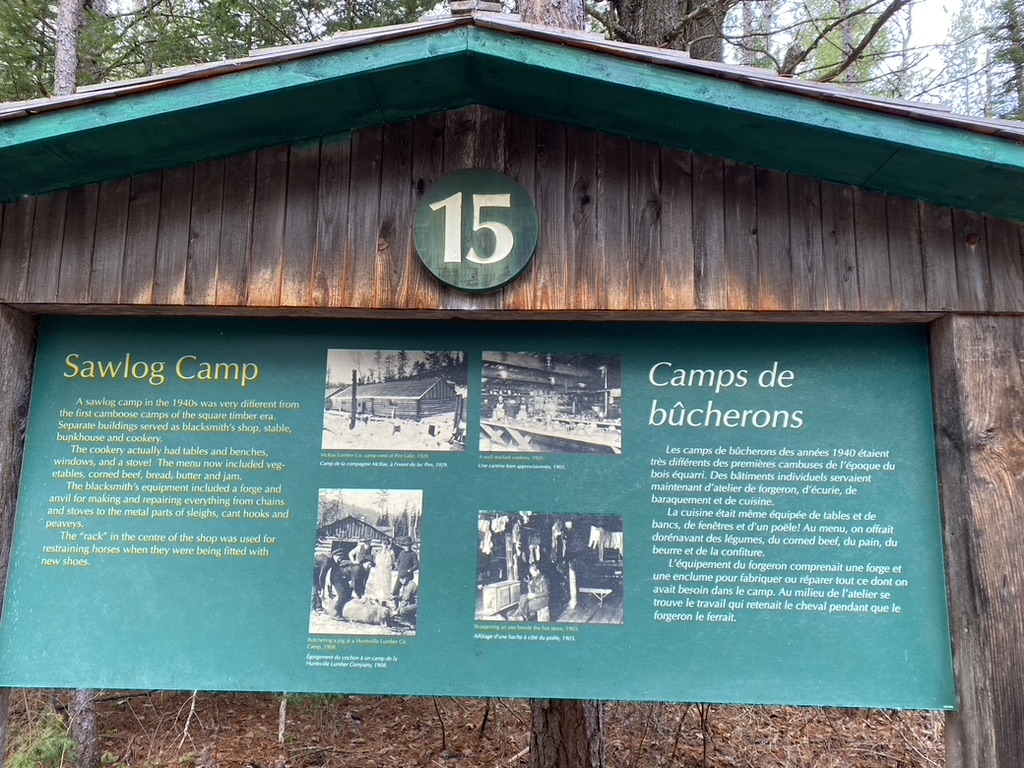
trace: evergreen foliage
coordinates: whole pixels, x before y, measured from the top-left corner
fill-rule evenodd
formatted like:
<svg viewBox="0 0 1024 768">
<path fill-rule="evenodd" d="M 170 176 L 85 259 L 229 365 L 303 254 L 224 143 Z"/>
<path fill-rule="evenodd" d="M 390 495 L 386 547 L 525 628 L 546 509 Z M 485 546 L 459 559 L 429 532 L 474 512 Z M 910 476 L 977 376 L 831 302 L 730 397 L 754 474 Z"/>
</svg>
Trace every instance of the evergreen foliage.
<svg viewBox="0 0 1024 768">
<path fill-rule="evenodd" d="M 30 722 L 13 729 L 6 762 L 6 768 L 61 768 L 74 762 L 77 750 L 77 746 L 71 736 L 66 722 L 51 706 L 40 710 Z"/>
<path fill-rule="evenodd" d="M 993 111 L 1000 117 L 1024 120 L 1024 0 L 997 0 L 991 10 L 991 22 L 988 28 L 988 39 L 991 45 L 993 87 L 992 92 Z"/>
<path fill-rule="evenodd" d="M 79 47 L 78 86 L 154 75 L 167 68 L 243 57 L 254 49 L 322 40 L 341 31 L 413 22 L 435 5 L 428 0 L 131 0 L 125 4 L 86 0 Z M 57 11 L 56 0 L 0 0 L 0 101 L 16 101 L 53 95 L 55 50 L 54 33 Z"/>
</svg>

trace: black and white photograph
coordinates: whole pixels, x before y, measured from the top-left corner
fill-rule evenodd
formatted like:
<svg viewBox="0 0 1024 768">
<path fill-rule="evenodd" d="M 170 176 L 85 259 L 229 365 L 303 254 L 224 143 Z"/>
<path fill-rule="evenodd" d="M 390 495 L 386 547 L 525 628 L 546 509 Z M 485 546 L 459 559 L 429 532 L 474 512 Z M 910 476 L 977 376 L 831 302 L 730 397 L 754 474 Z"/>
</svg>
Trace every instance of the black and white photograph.
<svg viewBox="0 0 1024 768">
<path fill-rule="evenodd" d="M 321 489 L 319 495 L 319 519 L 316 542 L 313 593 L 309 629 L 310 635 L 414 635 L 417 629 L 422 511 L 422 491 L 403 489 Z"/>
<path fill-rule="evenodd" d="M 466 451 L 466 413 L 468 390 L 468 369 L 466 353 L 456 351 L 437 351 L 330 349 L 327 356 L 326 394 L 322 444 L 323 450 L 378 450 L 420 452 Z"/>
<path fill-rule="evenodd" d="M 482 621 L 622 625 L 624 621 L 624 549 L 622 517 L 618 515 L 481 511 L 478 520 L 478 569 L 476 619 Z"/>
<path fill-rule="evenodd" d="M 479 448 L 481 452 L 528 452 L 574 454 L 622 454 L 622 368 L 620 356 L 595 354 L 546 354 L 523 352 L 483 352 L 482 395 Z"/>
</svg>

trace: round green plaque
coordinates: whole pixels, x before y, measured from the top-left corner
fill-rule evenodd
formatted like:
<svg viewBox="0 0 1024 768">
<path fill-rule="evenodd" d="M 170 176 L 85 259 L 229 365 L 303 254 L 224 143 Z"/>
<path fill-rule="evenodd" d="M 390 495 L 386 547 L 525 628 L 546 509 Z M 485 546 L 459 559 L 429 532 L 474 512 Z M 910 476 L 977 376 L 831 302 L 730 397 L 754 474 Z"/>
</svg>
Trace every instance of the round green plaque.
<svg viewBox="0 0 1024 768">
<path fill-rule="evenodd" d="M 443 283 L 463 291 L 480 292 L 495 290 L 515 279 L 527 266 L 535 253 L 539 232 L 539 218 L 534 202 L 523 188 L 505 175 L 488 170 L 467 170 L 451 174 L 429 188 L 417 208 L 414 227 L 415 246 L 422 262 Z"/>
</svg>

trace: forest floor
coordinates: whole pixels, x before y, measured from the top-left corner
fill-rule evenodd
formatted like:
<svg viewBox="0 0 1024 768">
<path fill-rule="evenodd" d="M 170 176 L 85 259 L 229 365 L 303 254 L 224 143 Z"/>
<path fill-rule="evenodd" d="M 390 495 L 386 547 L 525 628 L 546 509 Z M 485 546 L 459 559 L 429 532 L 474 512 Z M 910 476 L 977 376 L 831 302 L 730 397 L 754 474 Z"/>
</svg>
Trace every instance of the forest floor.
<svg viewBox="0 0 1024 768">
<path fill-rule="evenodd" d="M 512 768 L 529 765 L 530 712 L 526 701 L 364 696 L 345 696 L 142 692 L 98 693 L 99 729 L 105 768 L 373 768 L 377 766 L 451 766 L 455 768 Z M 942 768 L 944 762 L 942 714 L 872 710 L 609 703 L 604 707 L 608 768 L 782 768 Z M 62 711 L 67 692 L 16 690 L 12 696 L 12 727 L 7 764 L 12 750 L 25 749 L 25 738 L 40 732 L 43 712 L 55 704 Z"/>
</svg>

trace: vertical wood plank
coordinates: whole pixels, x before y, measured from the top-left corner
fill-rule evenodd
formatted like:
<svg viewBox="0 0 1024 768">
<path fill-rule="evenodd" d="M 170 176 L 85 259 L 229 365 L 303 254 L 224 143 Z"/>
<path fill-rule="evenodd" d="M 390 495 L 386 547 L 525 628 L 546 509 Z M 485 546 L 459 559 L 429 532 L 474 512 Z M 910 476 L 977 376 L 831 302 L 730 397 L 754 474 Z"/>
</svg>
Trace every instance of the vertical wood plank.
<svg viewBox="0 0 1024 768">
<path fill-rule="evenodd" d="M 889 238 L 890 264 L 894 310 L 913 310 L 923 308 L 925 301 L 924 276 L 919 209 L 916 201 L 896 196 L 887 196 L 887 215 Z"/>
<path fill-rule="evenodd" d="M 688 152 L 662 147 L 660 151 L 661 157 L 662 201 L 662 230 L 661 234 L 662 254 L 660 261 L 662 302 L 665 309 L 691 309 L 696 307 L 694 283 L 694 249 L 693 178 L 692 155 Z"/>
<path fill-rule="evenodd" d="M 629 171 L 630 141 L 614 135 L 597 134 L 597 222 L 597 251 L 589 257 L 595 262 L 598 281 L 595 285 L 596 309 L 629 309 L 633 293 L 632 265 L 629 258 L 631 242 L 630 234 L 635 215 L 629 195 Z"/>
<path fill-rule="evenodd" d="M 0 300 L 8 302 L 23 302 L 26 294 L 31 243 L 37 197 L 32 196 L 8 203 L 4 206 L 3 227 L 0 237 Z"/>
<path fill-rule="evenodd" d="M 1024 308 L 1024 248 L 1022 244 L 1020 224 L 1000 219 L 986 218 L 986 236 L 988 247 L 992 287 L 992 309 L 997 312 L 1021 312 Z"/>
<path fill-rule="evenodd" d="M 120 302 L 127 304 L 148 304 L 152 301 L 160 207 L 161 173 L 154 173 L 132 177 L 125 251 L 120 296 Z"/>
<path fill-rule="evenodd" d="M 216 303 L 222 306 L 244 305 L 249 277 L 249 262 L 252 246 L 257 158 L 255 152 L 249 152 L 226 159 L 224 171 L 224 197 L 222 209 L 222 228 L 217 266 Z"/>
<path fill-rule="evenodd" d="M 926 299 L 926 310 L 950 310 L 956 307 L 959 301 L 953 236 L 952 211 L 948 208 L 919 202 Z"/>
<path fill-rule="evenodd" d="M 446 117 L 442 112 L 415 121 L 413 127 L 412 181 L 414 189 L 413 196 L 413 210 L 418 205 L 427 189 L 443 176 L 445 125 Z M 436 307 L 441 305 L 443 286 L 424 266 L 415 252 L 411 250 L 406 273 L 406 286 L 407 306 L 414 308 Z"/>
<path fill-rule="evenodd" d="M 857 248 L 858 280 L 861 308 L 865 310 L 885 311 L 893 309 L 893 302 L 887 227 L 885 195 L 856 188 L 853 193 L 855 213 Z"/>
<path fill-rule="evenodd" d="M 99 189 L 96 184 L 72 189 L 68 191 L 67 214 L 58 281 L 57 300 L 62 303 L 84 303 L 88 298 L 97 222 Z"/>
<path fill-rule="evenodd" d="M 445 142 L 444 147 L 443 166 L 444 176 L 457 171 L 474 167 L 477 155 L 479 106 L 474 105 L 446 113 Z M 447 309 L 474 309 L 477 298 L 442 285 L 442 308 Z"/>
<path fill-rule="evenodd" d="M 537 122 L 532 116 L 509 113 L 498 113 L 505 116 L 505 149 L 503 163 L 503 172 L 522 186 L 534 201 L 540 214 L 540 231 L 533 261 L 521 277 L 502 289 L 501 306 L 513 310 L 526 310 L 544 305 L 554 300 L 549 294 L 554 286 L 563 286 L 558 300 L 564 301 L 564 282 L 569 255 L 565 249 L 569 200 L 565 187 L 565 165 L 568 161 L 563 150 L 563 167 L 561 173 L 537 174 L 536 169 L 538 134 Z M 558 187 L 558 199 L 552 199 L 556 193 L 551 186 Z M 556 275 L 552 284 L 551 274 Z M 557 266 L 561 271 L 551 269 Z"/>
<path fill-rule="evenodd" d="M 760 307 L 764 310 L 787 310 L 793 307 L 793 264 L 791 250 L 788 180 L 786 174 L 770 170 L 756 169 L 757 204 L 758 208 L 758 240 L 760 295 Z"/>
<path fill-rule="evenodd" d="M 415 199 L 413 194 L 412 169 L 413 135 L 411 122 L 403 122 L 384 126 L 382 138 L 384 150 L 382 160 L 379 224 L 377 230 L 378 241 L 375 264 L 375 306 L 388 307 L 406 306 L 407 272 L 410 266 L 410 254 L 413 250 L 412 233 Z"/>
<path fill-rule="evenodd" d="M 68 192 L 64 190 L 41 196 L 37 201 L 33 227 L 26 293 L 26 300 L 36 302 L 54 302 L 57 297 L 66 218 Z"/>
<path fill-rule="evenodd" d="M 566 129 L 564 125 L 544 120 L 533 123 L 534 147 L 517 146 L 517 156 L 521 158 L 520 165 L 527 167 L 534 182 L 532 196 L 539 215 L 540 228 L 537 251 L 529 268 L 508 290 L 507 294 L 518 295 L 521 299 L 512 303 L 509 308 L 526 309 L 553 309 L 562 305 L 567 296 L 568 253 L 565 248 L 569 215 L 566 208 L 571 204 L 566 188 L 566 172 L 568 157 Z"/>
<path fill-rule="evenodd" d="M 194 170 L 190 218 L 190 233 L 187 251 L 184 290 L 184 302 L 189 305 L 212 305 L 216 304 L 218 265 L 223 224 L 225 160 L 214 160 L 198 164 Z"/>
<path fill-rule="evenodd" d="M 961 311 L 983 311 L 991 307 L 992 288 L 988 262 L 988 249 L 984 218 L 979 214 L 957 210 L 953 210 L 953 240 L 959 301 L 957 308 Z"/>
<path fill-rule="evenodd" d="M 953 640 L 959 711 L 946 716 L 946 760 L 949 768 L 1016 768 L 1024 749 L 1024 637 L 1019 630 L 1024 624 L 1024 453 L 1024 434 L 1020 422 L 1020 394 L 1024 389 L 1024 317 L 956 316 L 946 316 L 932 327 L 932 348 L 938 445 Z"/>
<path fill-rule="evenodd" d="M 822 238 L 826 299 L 826 308 L 835 311 L 855 311 L 860 309 L 860 302 L 857 263 L 858 259 L 857 253 L 853 195 L 852 187 L 822 181 L 820 185 L 822 200 Z"/>
<path fill-rule="evenodd" d="M 101 304 L 116 304 L 119 299 L 124 267 L 131 188 L 131 178 L 126 178 L 101 183 L 99 189 L 96 231 L 87 302 Z"/>
<path fill-rule="evenodd" d="M 321 144 L 315 254 L 312 301 L 314 306 L 334 307 L 342 305 L 345 271 L 347 259 L 348 215 L 350 204 L 350 168 L 352 136 L 349 132 L 323 137 Z"/>
<path fill-rule="evenodd" d="M 476 108 L 477 135 L 476 139 L 474 167 L 503 172 L 506 153 L 508 124 L 507 113 L 481 106 Z"/>
<path fill-rule="evenodd" d="M 693 225 L 696 301 L 698 309 L 723 309 L 728 306 L 729 276 L 726 268 L 725 249 L 724 170 L 722 159 L 698 154 L 692 156 L 693 170 Z"/>
<path fill-rule="evenodd" d="M 631 245 L 627 255 L 631 262 L 632 272 L 632 295 L 628 298 L 631 308 L 648 310 L 661 308 L 662 304 L 661 286 L 659 278 L 659 263 L 662 257 L 662 212 L 660 151 L 657 146 L 646 142 L 634 141 L 630 143 L 630 187 L 629 196 L 631 203 Z"/>
<path fill-rule="evenodd" d="M 478 133 L 477 129 L 480 112 L 480 107 L 474 105 L 446 113 L 445 135 L 443 163 L 444 175 L 450 174 L 455 171 L 472 168 L 476 160 Z"/>
<path fill-rule="evenodd" d="M 504 165 L 507 138 L 505 114 L 499 111 L 482 106 L 476 106 L 467 108 L 473 112 L 476 128 L 474 139 L 472 167 L 502 172 Z M 504 291 L 500 289 L 485 293 L 473 295 L 473 309 L 495 309 L 503 307 Z"/>
<path fill-rule="evenodd" d="M 352 192 L 349 202 L 349 222 L 348 257 L 346 274 L 344 300 L 346 306 L 372 308 L 377 290 L 375 285 L 381 185 L 382 149 L 382 128 L 377 126 L 355 132 L 353 144 L 351 186 Z"/>
<path fill-rule="evenodd" d="M 599 287 L 603 282 L 602 262 L 594 257 L 598 248 L 597 234 L 599 225 L 598 210 L 598 184 L 597 133 L 569 126 L 567 130 L 567 191 L 570 196 L 571 227 L 569 231 L 565 254 L 567 271 L 566 284 L 569 294 L 566 298 L 565 307 L 575 309 L 597 306 Z M 558 243 L 544 243 L 545 253 L 558 248 Z"/>
<path fill-rule="evenodd" d="M 727 278 L 727 298 L 726 305 L 729 309 L 750 310 L 760 308 L 758 236 L 755 170 L 753 166 L 726 160 L 723 164 L 724 236 L 724 255 Z"/>
<path fill-rule="evenodd" d="M 277 146 L 257 150 L 256 183 L 254 200 L 253 231 L 246 303 L 251 306 L 274 306 L 280 303 L 284 244 L 285 215 L 288 185 L 289 146 Z"/>
<path fill-rule="evenodd" d="M 320 152 L 320 141 L 315 139 L 293 145 L 291 149 L 288 170 L 287 195 L 284 228 L 283 258 L 280 302 L 282 306 L 309 306 L 312 297 L 313 272 L 316 255 Z"/>
<path fill-rule="evenodd" d="M 185 302 L 185 281 L 189 248 L 193 186 L 194 167 L 190 165 L 166 170 L 163 175 L 158 238 L 154 276 L 153 303 L 164 305 L 178 305 Z"/>
<path fill-rule="evenodd" d="M 824 310 L 827 306 L 822 229 L 820 182 L 811 178 L 789 174 L 789 220 L 792 254 L 793 308 L 801 310 Z"/>
</svg>

